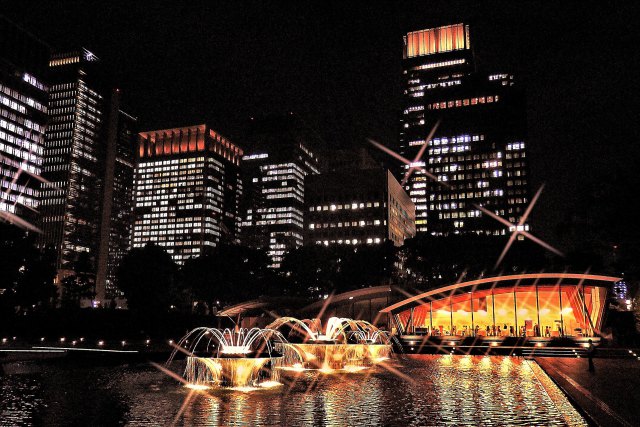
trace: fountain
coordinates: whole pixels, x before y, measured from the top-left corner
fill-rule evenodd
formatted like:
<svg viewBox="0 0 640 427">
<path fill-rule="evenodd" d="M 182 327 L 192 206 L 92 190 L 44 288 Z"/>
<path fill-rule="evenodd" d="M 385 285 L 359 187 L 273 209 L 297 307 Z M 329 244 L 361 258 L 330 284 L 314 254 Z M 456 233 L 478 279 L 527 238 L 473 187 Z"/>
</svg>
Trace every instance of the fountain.
<svg viewBox="0 0 640 427">
<path fill-rule="evenodd" d="M 307 319 L 301 320 L 291 317 L 283 317 L 266 326 L 268 330 L 278 330 L 287 324 L 290 328 L 289 340 L 276 343 L 276 349 L 283 354 L 285 369 L 301 370 L 308 369 L 316 369 L 326 373 L 337 371 L 356 372 L 388 359 L 391 355 L 392 349 L 388 335 L 370 323 L 365 321 L 334 317 L 329 318 L 323 331 L 320 319 Z M 296 340 L 301 342 L 289 342 Z"/>
<path fill-rule="evenodd" d="M 274 330 L 254 328 L 250 329 L 220 329 L 205 327 L 199 327 L 189 332 L 178 342 L 167 363 L 168 364 L 174 359 L 178 351 L 185 353 L 187 361 L 184 376 L 188 387 L 195 389 L 205 389 L 215 387 L 226 387 L 244 390 L 248 390 L 260 387 L 271 387 L 279 384 L 279 369 L 282 365 L 283 359 L 282 355 L 276 351 L 274 345 L 285 343 L 286 339 L 279 332 Z"/>
</svg>

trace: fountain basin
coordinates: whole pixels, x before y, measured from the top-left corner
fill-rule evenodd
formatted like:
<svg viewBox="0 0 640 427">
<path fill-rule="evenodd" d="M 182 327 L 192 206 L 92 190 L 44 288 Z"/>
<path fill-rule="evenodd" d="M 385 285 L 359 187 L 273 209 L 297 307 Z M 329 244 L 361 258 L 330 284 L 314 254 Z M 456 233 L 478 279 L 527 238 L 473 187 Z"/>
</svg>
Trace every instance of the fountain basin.
<svg viewBox="0 0 640 427">
<path fill-rule="evenodd" d="M 369 367 L 373 365 L 389 358 L 392 352 L 392 346 L 384 344 L 362 344 L 320 343 L 314 342 L 301 344 L 285 343 L 279 344 L 278 350 L 282 352 L 285 366 L 297 366 L 303 369 L 336 370 L 344 370 L 348 367 Z"/>
<path fill-rule="evenodd" d="M 282 357 L 193 357 L 187 357 L 187 363 L 184 376 L 188 384 L 194 388 L 207 387 L 231 387 L 235 388 L 258 387 L 263 383 L 272 384 L 279 380 L 279 369 L 274 369 L 282 365 Z"/>
</svg>

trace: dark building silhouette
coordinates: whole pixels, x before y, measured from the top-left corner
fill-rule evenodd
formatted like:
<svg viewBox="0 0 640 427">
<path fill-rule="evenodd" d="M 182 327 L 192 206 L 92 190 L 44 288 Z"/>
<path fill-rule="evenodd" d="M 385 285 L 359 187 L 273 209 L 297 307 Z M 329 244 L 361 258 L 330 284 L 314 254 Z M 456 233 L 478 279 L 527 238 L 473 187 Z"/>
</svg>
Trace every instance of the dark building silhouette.
<svg viewBox="0 0 640 427">
<path fill-rule="evenodd" d="M 266 117 L 253 121 L 246 139 L 246 149 L 242 164 L 244 188 L 245 192 L 242 205 L 242 232 L 241 239 L 244 245 L 266 250 L 272 261 L 271 267 L 278 268 L 287 251 L 302 246 L 304 242 L 304 225 L 305 181 L 308 175 L 319 173 L 318 158 L 314 153 L 314 147 L 317 143 L 317 138 L 294 115 Z"/>
<path fill-rule="evenodd" d="M 405 188 L 416 206 L 416 231 L 445 235 L 451 233 L 505 234 L 509 230 L 480 211 L 477 205 L 481 205 L 514 223 L 519 220 L 529 199 L 528 171 L 525 145 L 526 133 L 526 113 L 523 92 L 515 83 L 513 75 L 506 73 L 484 73 L 476 70 L 468 25 L 457 24 L 411 32 L 404 37 L 403 79 L 404 83 L 403 110 L 399 143 L 399 153 L 412 162 L 411 166 L 422 167 L 435 176 L 436 182 L 419 170 L 414 170 Z M 438 126 L 421 159 L 416 159 L 430 132 L 438 122 Z M 409 169 L 409 165 L 403 165 L 398 175 L 399 181 Z"/>
<path fill-rule="evenodd" d="M 42 173 L 42 160 L 45 142 L 45 132 L 47 119 L 48 81 L 48 73 L 47 66 L 50 54 L 48 46 L 31 34 L 0 16 L 0 220 L 8 221 L 29 229 L 34 229 L 38 219 L 40 180 Z"/>
<path fill-rule="evenodd" d="M 344 245 L 373 245 L 391 241 L 397 246 L 401 246 L 405 239 L 415 236 L 415 206 L 398 182 L 388 170 L 377 167 L 370 169 L 355 169 L 309 176 L 306 182 L 305 244 Z"/>
<path fill-rule="evenodd" d="M 191 257 L 197 257 L 211 247 L 215 247 L 222 241 L 229 243 L 238 243 L 240 198 L 242 194 L 242 183 L 240 177 L 240 162 L 243 150 L 205 124 L 186 127 L 143 132 L 139 133 L 134 188 L 134 220 L 132 246 L 138 248 L 152 242 L 164 248 L 179 265 Z"/>
<path fill-rule="evenodd" d="M 133 219 L 133 184 L 135 157 L 137 119 L 121 109 L 121 94 L 119 89 L 114 89 L 112 93 L 105 135 L 106 133 L 104 176 L 104 188 L 100 221 L 98 259 L 96 277 L 96 301 L 101 304 L 124 296 L 118 289 L 116 273 L 121 259 L 130 248 Z"/>
</svg>

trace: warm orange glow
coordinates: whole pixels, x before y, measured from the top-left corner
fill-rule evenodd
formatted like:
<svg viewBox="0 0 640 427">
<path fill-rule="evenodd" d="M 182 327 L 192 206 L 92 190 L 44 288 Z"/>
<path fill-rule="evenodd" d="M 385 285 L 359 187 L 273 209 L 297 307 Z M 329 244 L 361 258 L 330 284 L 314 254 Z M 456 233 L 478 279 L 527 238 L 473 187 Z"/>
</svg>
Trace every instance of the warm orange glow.
<svg viewBox="0 0 640 427">
<path fill-rule="evenodd" d="M 468 48 L 468 28 L 463 24 L 457 24 L 453 25 L 411 32 L 407 34 L 405 38 L 405 58 L 428 55 L 436 53 L 446 52 Z"/>
<path fill-rule="evenodd" d="M 618 279 L 602 276 L 567 274 L 547 275 L 546 280 L 535 278 L 540 275 L 530 274 L 473 281 L 438 289 L 421 295 L 421 301 L 417 301 L 413 297 L 395 305 L 401 310 L 393 309 L 398 326 L 405 331 L 442 335 L 493 337 L 521 336 L 534 337 L 589 336 L 599 332 L 602 322 L 602 315 L 605 305 L 608 283 Z M 573 284 L 561 283 L 563 279 L 573 279 Z M 476 286 L 480 283 L 491 284 L 490 288 Z M 536 280 L 523 282 L 524 277 Z"/>
<path fill-rule="evenodd" d="M 207 150 L 218 154 L 238 165 L 243 153 L 242 149 L 203 124 L 201 125 L 178 128 L 141 132 L 138 137 L 139 145 L 139 154 L 140 158 L 203 151 Z"/>
<path fill-rule="evenodd" d="M 462 288 L 475 286 L 488 283 L 498 283 L 504 281 L 510 281 L 532 279 L 553 279 L 560 280 L 565 279 L 590 280 L 608 282 L 614 283 L 623 279 L 615 277 L 585 274 L 559 273 L 534 273 L 532 274 L 524 274 L 494 277 L 489 277 L 481 279 L 458 283 L 433 290 L 411 297 L 385 308 L 379 311 L 382 313 L 389 313 L 409 304 L 417 302 L 421 300 L 428 301 L 435 295 L 439 293 L 450 292 L 458 290 Z"/>
</svg>

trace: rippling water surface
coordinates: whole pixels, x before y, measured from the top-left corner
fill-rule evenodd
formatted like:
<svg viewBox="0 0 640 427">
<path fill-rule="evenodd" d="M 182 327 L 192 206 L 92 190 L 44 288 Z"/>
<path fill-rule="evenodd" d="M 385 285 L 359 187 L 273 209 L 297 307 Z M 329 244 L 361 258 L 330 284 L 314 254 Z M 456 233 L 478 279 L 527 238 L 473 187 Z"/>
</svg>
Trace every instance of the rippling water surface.
<svg viewBox="0 0 640 427">
<path fill-rule="evenodd" d="M 149 365 L 105 367 L 80 367 L 58 362 L 7 365 L 5 376 L 0 376 L 0 425 L 137 425 L 160 426 L 175 424 L 213 426 L 242 425 L 252 426 L 267 425 L 337 425 L 397 426 L 476 425 L 587 425 L 581 417 L 535 363 L 516 358 L 471 356 L 434 356 L 420 355 L 399 357 L 387 366 L 364 372 L 340 375 L 328 375 L 316 372 L 286 373 L 283 379 L 284 385 L 277 388 L 247 392 L 223 390 L 192 392 Z"/>
</svg>

